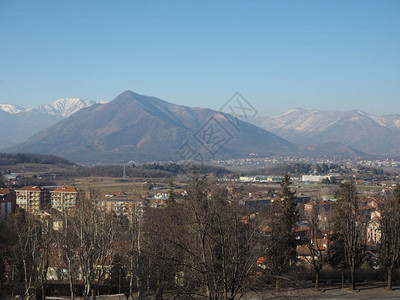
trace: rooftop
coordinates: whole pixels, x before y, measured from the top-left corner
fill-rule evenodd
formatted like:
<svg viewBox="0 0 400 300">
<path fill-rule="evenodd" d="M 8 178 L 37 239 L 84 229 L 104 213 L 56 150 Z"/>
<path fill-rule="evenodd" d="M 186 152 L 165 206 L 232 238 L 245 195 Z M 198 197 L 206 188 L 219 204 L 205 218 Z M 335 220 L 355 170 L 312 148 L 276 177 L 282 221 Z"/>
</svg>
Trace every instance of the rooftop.
<svg viewBox="0 0 400 300">
<path fill-rule="evenodd" d="M 77 193 L 77 191 L 75 187 L 69 186 L 63 186 L 65 187 L 60 187 L 52 191 L 53 192 L 64 192 Z"/>
<path fill-rule="evenodd" d="M 35 191 L 42 191 L 46 189 L 39 187 L 41 186 L 26 186 L 21 188 L 15 189 L 20 191 L 22 190 Z"/>
</svg>

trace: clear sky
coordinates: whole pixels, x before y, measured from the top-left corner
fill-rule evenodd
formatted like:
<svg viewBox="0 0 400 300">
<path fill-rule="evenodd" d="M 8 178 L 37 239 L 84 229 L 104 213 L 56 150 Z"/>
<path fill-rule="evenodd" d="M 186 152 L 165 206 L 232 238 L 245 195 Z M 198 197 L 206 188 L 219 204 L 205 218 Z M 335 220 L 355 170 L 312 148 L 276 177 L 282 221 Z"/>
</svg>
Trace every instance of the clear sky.
<svg viewBox="0 0 400 300">
<path fill-rule="evenodd" d="M 217 109 L 236 91 L 240 91 L 262 115 L 275 115 L 295 107 L 335 110 L 360 109 L 373 114 L 400 114 L 400 1 L 323 1 L 193 1 L 189 0 L 149 1 L 36 1 L 0 0 L 0 103 L 11 103 L 31 108 L 64 97 L 76 97 L 95 100 L 111 100 L 125 90 L 158 97 L 173 103 Z"/>
</svg>

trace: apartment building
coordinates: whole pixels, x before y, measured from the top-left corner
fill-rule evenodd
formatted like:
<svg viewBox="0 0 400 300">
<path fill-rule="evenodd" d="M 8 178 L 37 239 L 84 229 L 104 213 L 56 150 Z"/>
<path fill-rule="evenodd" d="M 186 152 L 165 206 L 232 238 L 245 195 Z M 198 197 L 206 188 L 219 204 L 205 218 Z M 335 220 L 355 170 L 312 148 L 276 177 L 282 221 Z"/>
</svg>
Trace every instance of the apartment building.
<svg viewBox="0 0 400 300">
<path fill-rule="evenodd" d="M 118 216 L 128 216 L 133 207 L 140 206 L 141 202 L 137 199 L 136 199 L 130 194 L 122 192 L 118 192 L 116 193 L 109 193 L 102 196 L 99 202 L 100 207 L 106 211 L 110 212 L 114 212 Z"/>
<path fill-rule="evenodd" d="M 51 207 L 60 211 L 63 211 L 68 210 L 76 206 L 77 200 L 77 196 L 78 192 L 75 187 L 70 186 L 66 186 L 64 187 L 60 187 L 50 192 L 51 196 Z"/>
<path fill-rule="evenodd" d="M 16 192 L 16 202 L 17 206 L 22 208 L 31 213 L 36 213 L 41 210 L 46 210 L 50 208 L 50 193 L 48 189 L 37 186 L 26 186 L 15 190 Z"/>
</svg>

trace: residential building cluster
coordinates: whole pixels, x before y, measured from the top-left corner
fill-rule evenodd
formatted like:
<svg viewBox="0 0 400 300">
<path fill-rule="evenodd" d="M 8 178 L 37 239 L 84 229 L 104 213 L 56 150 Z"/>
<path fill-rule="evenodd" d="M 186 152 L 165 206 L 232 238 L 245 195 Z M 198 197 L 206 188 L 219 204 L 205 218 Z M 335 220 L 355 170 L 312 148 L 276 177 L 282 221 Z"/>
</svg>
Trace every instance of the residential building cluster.
<svg viewBox="0 0 400 300">
<path fill-rule="evenodd" d="M 4 219 L 9 213 L 14 212 L 17 207 L 19 207 L 32 214 L 37 214 L 43 211 L 47 211 L 52 208 L 62 212 L 70 209 L 76 206 L 78 192 L 76 188 L 71 186 L 59 187 L 52 190 L 44 187 L 36 186 L 26 186 L 24 187 L 14 189 L 16 190 L 10 188 L 0 189 L 0 213 L 1 219 Z"/>
</svg>

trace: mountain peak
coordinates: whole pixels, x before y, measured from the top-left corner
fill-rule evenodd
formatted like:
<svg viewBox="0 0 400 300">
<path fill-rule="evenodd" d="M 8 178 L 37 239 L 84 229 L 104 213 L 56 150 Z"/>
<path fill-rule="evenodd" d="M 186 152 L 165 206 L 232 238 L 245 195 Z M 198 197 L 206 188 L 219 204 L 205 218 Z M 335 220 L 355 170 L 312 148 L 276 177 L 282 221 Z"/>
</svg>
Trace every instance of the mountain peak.
<svg viewBox="0 0 400 300">
<path fill-rule="evenodd" d="M 0 104 L 0 110 L 2 110 L 8 113 L 13 114 L 15 114 L 26 111 L 24 110 L 26 109 L 17 105 L 9 104 Z"/>
<path fill-rule="evenodd" d="M 381 155 L 398 155 L 400 142 L 400 116 L 378 116 L 369 114 L 361 110 L 335 111 L 323 111 L 308 109 L 295 108 L 275 117 L 269 118 L 262 122 L 262 127 L 294 143 L 307 144 L 318 144 L 330 142 L 340 142 L 366 153 Z"/>
<path fill-rule="evenodd" d="M 56 153 L 80 162 L 101 162 L 105 163 L 134 160 L 143 161 L 154 161 L 158 160 L 177 161 L 188 159 L 209 159 L 215 157 L 246 157 L 251 153 L 257 153 L 261 155 L 280 154 L 298 150 L 296 146 L 274 135 L 267 131 L 245 122 L 239 120 L 240 130 L 232 124 L 231 120 L 218 116 L 219 112 L 208 109 L 193 109 L 189 107 L 173 104 L 157 98 L 137 94 L 131 91 L 124 91 L 113 100 L 101 106 L 87 108 L 63 120 L 39 133 L 23 144 L 10 148 L 10 151 L 21 152 L 23 148 L 40 153 Z M 212 126 L 214 137 L 210 137 L 204 126 Z"/>
<path fill-rule="evenodd" d="M 99 101 L 85 100 L 78 98 L 61 98 L 49 104 L 37 106 L 36 110 L 45 113 L 59 117 L 64 118 L 68 117 L 79 110 L 86 107 L 99 103 L 104 103 L 104 101 Z"/>
</svg>

